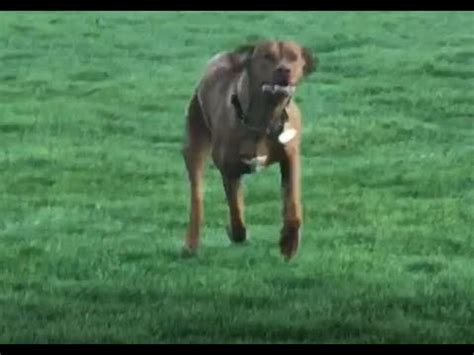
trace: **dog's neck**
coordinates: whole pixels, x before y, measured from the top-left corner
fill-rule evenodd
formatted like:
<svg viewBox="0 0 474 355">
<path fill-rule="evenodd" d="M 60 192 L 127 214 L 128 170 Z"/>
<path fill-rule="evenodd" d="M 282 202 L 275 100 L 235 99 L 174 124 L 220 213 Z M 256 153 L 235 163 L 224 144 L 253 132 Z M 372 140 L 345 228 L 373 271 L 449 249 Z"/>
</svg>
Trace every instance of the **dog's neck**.
<svg viewBox="0 0 474 355">
<path fill-rule="evenodd" d="M 260 85 L 253 85 L 246 70 L 244 70 L 239 77 L 235 90 L 233 94 L 232 103 L 236 111 L 238 117 L 241 122 L 247 126 L 257 130 L 265 131 L 270 125 L 283 123 L 282 118 L 286 117 L 286 107 L 291 100 L 291 97 L 284 99 L 276 99 L 263 92 Z"/>
</svg>

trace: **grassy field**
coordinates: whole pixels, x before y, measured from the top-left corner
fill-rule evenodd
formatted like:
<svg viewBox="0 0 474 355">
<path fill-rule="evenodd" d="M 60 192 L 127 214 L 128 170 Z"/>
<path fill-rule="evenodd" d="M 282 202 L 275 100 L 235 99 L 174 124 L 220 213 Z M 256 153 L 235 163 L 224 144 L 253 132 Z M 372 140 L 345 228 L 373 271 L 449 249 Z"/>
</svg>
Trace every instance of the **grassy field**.
<svg viewBox="0 0 474 355">
<path fill-rule="evenodd" d="M 4 13 L 0 13 L 0 343 L 153 343 L 168 342 L 269 343 L 472 343 L 474 339 L 474 126 L 474 12 L 446 12 L 198 13 L 158 12 Z M 320 59 L 319 71 L 307 79 L 296 96 L 304 115 L 303 152 L 303 182 L 304 224 L 302 244 L 298 257 L 288 264 L 281 259 L 278 248 L 281 205 L 277 166 L 245 179 L 246 215 L 251 241 L 245 246 L 231 246 L 226 235 L 227 209 L 218 171 L 210 164 L 206 174 L 205 227 L 199 257 L 185 260 L 179 256 L 187 220 L 188 186 L 180 151 L 184 125 L 184 109 L 207 60 L 216 53 L 259 38 L 295 39 L 315 51 Z"/>
</svg>

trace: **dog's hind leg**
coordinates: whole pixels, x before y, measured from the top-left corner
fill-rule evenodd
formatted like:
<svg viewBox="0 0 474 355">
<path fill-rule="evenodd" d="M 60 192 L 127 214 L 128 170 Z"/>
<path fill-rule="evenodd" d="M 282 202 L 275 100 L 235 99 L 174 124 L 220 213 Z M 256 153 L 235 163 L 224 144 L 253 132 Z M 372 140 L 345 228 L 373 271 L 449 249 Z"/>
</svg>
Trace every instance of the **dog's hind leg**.
<svg viewBox="0 0 474 355">
<path fill-rule="evenodd" d="M 243 215 L 243 207 L 244 209 L 243 196 L 241 186 L 241 178 L 232 178 L 222 175 L 223 184 L 229 208 L 230 218 L 230 223 L 227 228 L 227 233 L 232 242 L 239 243 L 244 242 L 247 238 L 245 225 Z"/>
<path fill-rule="evenodd" d="M 210 150 L 210 132 L 204 120 L 205 120 L 196 95 L 194 95 L 189 105 L 188 109 L 186 127 L 186 137 L 182 152 L 188 175 L 190 186 L 190 196 L 189 219 L 183 251 L 185 255 L 191 255 L 195 253 L 199 245 L 199 241 L 204 212 L 203 209 L 203 179 L 205 162 Z"/>
</svg>

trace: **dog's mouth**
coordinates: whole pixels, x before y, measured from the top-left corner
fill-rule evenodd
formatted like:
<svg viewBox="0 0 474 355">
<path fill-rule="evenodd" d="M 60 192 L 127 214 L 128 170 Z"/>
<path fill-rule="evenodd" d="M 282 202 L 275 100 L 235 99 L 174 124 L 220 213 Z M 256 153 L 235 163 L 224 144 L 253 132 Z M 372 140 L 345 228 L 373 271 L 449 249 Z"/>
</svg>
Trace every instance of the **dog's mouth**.
<svg viewBox="0 0 474 355">
<path fill-rule="evenodd" d="M 271 84 L 263 84 L 262 87 L 262 91 L 269 94 L 274 95 L 292 96 L 295 92 L 296 88 L 296 86 L 288 84 L 289 85 Z"/>
</svg>

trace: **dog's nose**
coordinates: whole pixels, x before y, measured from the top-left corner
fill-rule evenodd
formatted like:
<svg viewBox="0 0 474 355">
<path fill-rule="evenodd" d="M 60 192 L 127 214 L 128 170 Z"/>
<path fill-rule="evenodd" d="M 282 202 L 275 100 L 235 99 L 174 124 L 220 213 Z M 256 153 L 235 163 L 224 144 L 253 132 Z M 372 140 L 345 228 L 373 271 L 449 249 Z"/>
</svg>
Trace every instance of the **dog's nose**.
<svg viewBox="0 0 474 355">
<path fill-rule="evenodd" d="M 277 67 L 275 74 L 275 83 L 281 85 L 285 86 L 288 85 L 290 74 L 290 68 L 286 67 L 288 66 L 281 65 Z"/>
<path fill-rule="evenodd" d="M 281 65 L 279 66 L 278 66 L 276 70 L 277 72 L 277 74 L 286 76 L 290 74 L 290 68 L 286 67 L 288 66 Z"/>
</svg>

